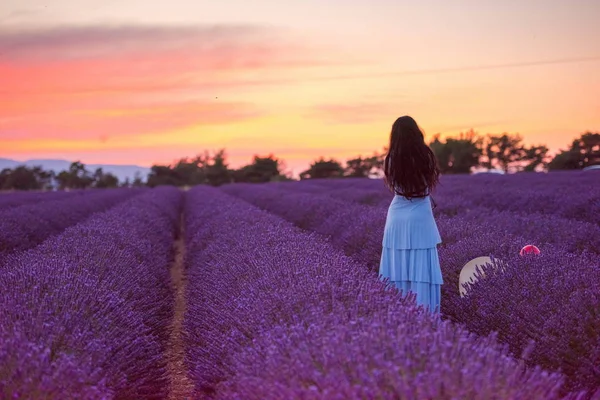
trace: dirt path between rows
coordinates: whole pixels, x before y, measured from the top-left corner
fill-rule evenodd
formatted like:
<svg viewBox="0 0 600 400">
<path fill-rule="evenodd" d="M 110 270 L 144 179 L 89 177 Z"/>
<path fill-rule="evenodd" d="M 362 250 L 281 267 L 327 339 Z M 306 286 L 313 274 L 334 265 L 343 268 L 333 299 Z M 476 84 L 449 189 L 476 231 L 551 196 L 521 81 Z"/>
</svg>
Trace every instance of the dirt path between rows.
<svg viewBox="0 0 600 400">
<path fill-rule="evenodd" d="M 192 399 L 194 386 L 187 373 L 187 369 L 184 362 L 185 355 L 185 351 L 182 335 L 184 314 L 186 307 L 185 293 L 187 282 L 184 270 L 185 242 L 184 241 L 184 223 L 182 219 L 179 235 L 174 244 L 175 258 L 170 270 L 171 277 L 175 298 L 174 311 L 174 315 L 171 327 L 172 331 L 169 341 L 167 351 L 168 371 L 171 383 L 170 388 L 169 400 L 183 400 Z"/>
</svg>

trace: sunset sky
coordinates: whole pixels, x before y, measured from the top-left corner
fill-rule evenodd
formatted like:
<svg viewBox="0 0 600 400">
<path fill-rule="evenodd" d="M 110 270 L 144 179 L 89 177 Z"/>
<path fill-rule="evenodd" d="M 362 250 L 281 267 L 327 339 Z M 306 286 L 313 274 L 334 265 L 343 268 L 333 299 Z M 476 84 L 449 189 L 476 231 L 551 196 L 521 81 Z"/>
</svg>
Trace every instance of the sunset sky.
<svg viewBox="0 0 600 400">
<path fill-rule="evenodd" d="M 600 0 L 419 0 L 156 0 L 4 0 L 0 4 L 0 157 L 19 159 L 42 158 L 78 159 L 86 163 L 139 164 L 166 163 L 207 150 L 226 148 L 232 167 L 249 162 L 254 154 L 279 156 L 296 174 L 319 156 L 334 156 L 341 161 L 359 154 L 367 155 L 384 147 L 394 118 L 406 114 L 414 116 L 429 137 L 434 134 L 453 135 L 471 128 L 482 133 L 521 133 L 529 144 L 546 144 L 553 150 L 564 147 L 576 136 L 588 130 L 600 132 Z"/>
</svg>

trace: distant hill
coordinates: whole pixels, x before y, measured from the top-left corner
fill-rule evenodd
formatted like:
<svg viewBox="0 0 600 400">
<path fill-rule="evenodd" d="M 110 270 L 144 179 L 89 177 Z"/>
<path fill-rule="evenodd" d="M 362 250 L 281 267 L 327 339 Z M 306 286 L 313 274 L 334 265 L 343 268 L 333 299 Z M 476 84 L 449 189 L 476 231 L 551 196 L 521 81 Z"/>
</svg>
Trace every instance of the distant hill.
<svg viewBox="0 0 600 400">
<path fill-rule="evenodd" d="M 86 164 L 86 167 L 90 172 L 94 172 L 97 168 L 102 168 L 104 172 L 113 174 L 122 182 L 128 178 L 132 181 L 135 177 L 136 173 L 139 173 L 143 180 L 145 181 L 150 171 L 150 168 L 133 165 L 121 165 L 99 164 Z M 29 167 L 40 166 L 45 170 L 52 171 L 58 173 L 69 168 L 71 161 L 63 160 L 41 159 L 36 159 L 24 161 L 18 161 L 10 159 L 0 158 L 0 170 L 7 168 L 14 168 L 20 165 L 25 165 Z"/>
</svg>

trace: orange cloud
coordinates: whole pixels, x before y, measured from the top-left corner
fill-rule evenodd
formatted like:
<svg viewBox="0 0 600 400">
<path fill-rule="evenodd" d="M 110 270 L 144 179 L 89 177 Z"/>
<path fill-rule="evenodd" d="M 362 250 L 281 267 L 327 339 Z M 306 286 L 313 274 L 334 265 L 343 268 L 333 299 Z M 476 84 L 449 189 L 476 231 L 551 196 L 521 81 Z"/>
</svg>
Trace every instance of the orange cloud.
<svg viewBox="0 0 600 400">
<path fill-rule="evenodd" d="M 168 133 L 168 130 L 193 126 L 225 124 L 259 117 L 263 113 L 251 104 L 244 103 L 222 102 L 216 101 L 210 102 L 171 103 L 160 105 L 136 106 L 132 107 L 92 109 L 73 111 L 44 113 L 36 115 L 33 121 L 25 114 L 18 117 L 6 118 L 4 122 L 0 122 L 0 137 L 7 135 L 1 132 L 7 132 L 11 137 L 26 138 L 77 139 L 86 138 L 98 138 L 105 142 L 109 137 L 128 135 L 140 135 L 149 133 L 160 132 Z"/>
<path fill-rule="evenodd" d="M 253 27 L 173 28 L 97 28 L 76 28 L 20 32 L 0 32 L 0 72 L 1 94 L 6 96 L 23 94 L 129 92 L 167 90 L 195 86 L 200 89 L 213 89 L 238 83 L 241 72 L 258 71 L 319 65 L 326 61 L 299 43 L 289 40 L 277 30 Z"/>
<path fill-rule="evenodd" d="M 360 103 L 338 104 L 324 104 L 315 106 L 307 115 L 330 123 L 347 124 L 366 124 L 383 121 L 389 121 L 398 116 L 398 108 L 393 103 Z"/>
</svg>

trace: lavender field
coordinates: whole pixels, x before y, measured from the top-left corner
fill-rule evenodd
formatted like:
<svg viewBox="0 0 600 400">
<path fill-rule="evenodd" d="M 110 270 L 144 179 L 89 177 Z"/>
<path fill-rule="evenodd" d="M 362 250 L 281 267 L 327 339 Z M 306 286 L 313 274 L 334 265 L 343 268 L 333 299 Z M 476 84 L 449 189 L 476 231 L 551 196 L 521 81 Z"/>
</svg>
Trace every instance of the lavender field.
<svg viewBox="0 0 600 400">
<path fill-rule="evenodd" d="M 439 249 L 444 279 L 441 318 L 436 318 L 378 280 L 377 273 L 384 223 L 391 196 L 380 180 L 348 179 L 195 187 L 185 192 L 176 188 L 95 190 L 44 194 L 0 194 L 0 398 L 17 399 L 600 399 L 600 174 L 593 171 L 543 174 L 444 176 L 434 196 L 436 217 L 443 241 Z M 464 263 L 483 255 L 503 260 L 503 272 L 487 271 L 486 278 L 469 287 L 467 296 L 460 297 L 458 279 Z M 527 244 L 537 245 L 542 254 L 521 256 L 518 251 Z"/>
</svg>

